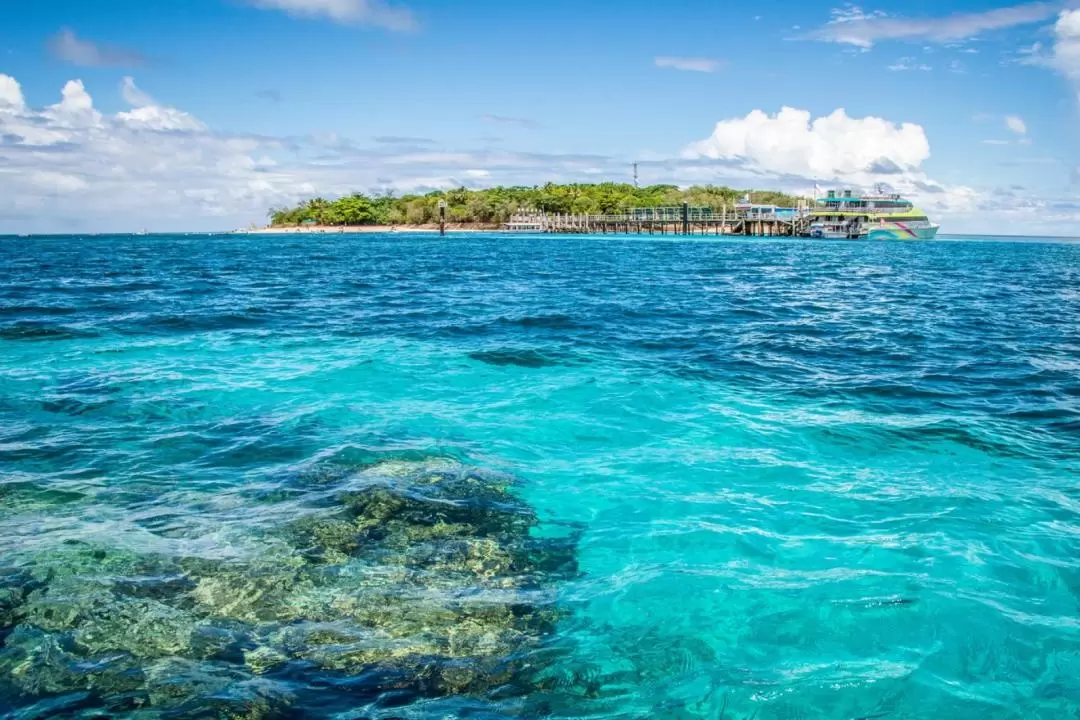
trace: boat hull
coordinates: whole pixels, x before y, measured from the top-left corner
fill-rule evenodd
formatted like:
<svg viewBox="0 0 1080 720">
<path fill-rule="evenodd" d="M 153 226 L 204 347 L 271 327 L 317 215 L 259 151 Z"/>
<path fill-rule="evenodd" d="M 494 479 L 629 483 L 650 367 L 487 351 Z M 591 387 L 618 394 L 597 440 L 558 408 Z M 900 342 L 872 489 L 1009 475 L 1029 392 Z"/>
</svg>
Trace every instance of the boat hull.
<svg viewBox="0 0 1080 720">
<path fill-rule="evenodd" d="M 828 232 L 828 231 L 812 235 L 813 238 L 818 239 L 839 240 L 848 239 L 852 239 L 850 234 L 841 232 Z"/>
<path fill-rule="evenodd" d="M 939 226 L 935 224 L 920 226 L 914 226 L 904 223 L 887 223 L 883 226 L 870 228 L 867 236 L 869 240 L 933 240 L 936 236 Z"/>
<path fill-rule="evenodd" d="M 831 239 L 835 240 L 842 239 L 858 239 L 853 237 L 851 231 L 847 230 L 840 230 L 815 228 L 810 231 L 810 237 L 816 239 Z"/>
</svg>

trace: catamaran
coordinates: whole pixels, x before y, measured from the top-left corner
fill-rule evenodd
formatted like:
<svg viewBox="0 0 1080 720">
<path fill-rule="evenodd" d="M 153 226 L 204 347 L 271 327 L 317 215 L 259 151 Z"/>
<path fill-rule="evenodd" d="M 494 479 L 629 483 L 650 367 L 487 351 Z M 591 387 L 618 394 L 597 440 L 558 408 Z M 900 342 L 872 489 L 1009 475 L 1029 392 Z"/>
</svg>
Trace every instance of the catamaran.
<svg viewBox="0 0 1080 720">
<path fill-rule="evenodd" d="M 874 193 L 863 195 L 854 195 L 850 189 L 839 192 L 830 190 L 825 198 L 818 199 L 810 214 L 810 236 L 814 238 L 887 240 L 906 239 L 934 239 L 940 226 L 932 222 L 909 201 L 896 194 L 887 194 L 880 186 Z"/>
</svg>

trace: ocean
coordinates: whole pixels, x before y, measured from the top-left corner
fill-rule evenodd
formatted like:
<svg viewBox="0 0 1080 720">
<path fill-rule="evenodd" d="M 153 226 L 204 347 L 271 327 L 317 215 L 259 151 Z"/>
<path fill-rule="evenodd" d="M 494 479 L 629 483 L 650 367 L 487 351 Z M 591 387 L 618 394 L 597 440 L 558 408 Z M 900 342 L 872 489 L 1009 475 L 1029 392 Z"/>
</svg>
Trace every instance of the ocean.
<svg viewBox="0 0 1080 720">
<path fill-rule="evenodd" d="M 1080 242 L 967 238 L 915 243 L 818 242 L 787 239 L 671 239 L 391 235 L 0 238 L 0 716 L 7 718 L 758 718 L 1065 718 L 1080 712 Z"/>
</svg>

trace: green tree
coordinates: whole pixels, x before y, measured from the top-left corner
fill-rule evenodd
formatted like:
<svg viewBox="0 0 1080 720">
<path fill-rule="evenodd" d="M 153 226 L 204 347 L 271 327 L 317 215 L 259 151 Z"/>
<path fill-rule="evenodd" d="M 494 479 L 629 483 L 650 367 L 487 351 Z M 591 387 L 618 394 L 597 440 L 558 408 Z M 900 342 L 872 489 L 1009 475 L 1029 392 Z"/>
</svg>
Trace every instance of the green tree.
<svg viewBox="0 0 1080 720">
<path fill-rule="evenodd" d="M 519 209 L 530 208 L 551 213 L 600 214 L 620 213 L 633 208 L 676 206 L 686 202 L 695 207 L 730 208 L 748 192 L 723 186 L 702 185 L 682 189 L 673 185 L 652 185 L 638 188 L 628 183 L 608 183 L 594 184 L 564 184 L 548 183 L 541 186 L 496 187 L 478 190 L 461 187 L 446 191 L 434 191 L 424 195 L 408 194 L 396 198 L 391 192 L 369 197 L 361 193 L 355 193 L 332 202 L 322 198 L 314 198 L 291 208 L 273 208 L 268 214 L 274 226 L 297 225 L 309 221 L 332 225 L 389 224 L 428 224 L 438 220 L 438 202 L 445 199 L 448 206 L 447 216 L 450 221 L 469 223 L 503 223 Z M 787 207 L 794 207 L 800 199 L 783 193 L 768 191 L 751 192 L 753 201 Z"/>
<path fill-rule="evenodd" d="M 360 194 L 355 194 L 338 201 L 335 205 L 343 224 L 350 225 L 359 225 L 372 223 L 375 219 L 374 206 L 368 198 Z"/>
</svg>

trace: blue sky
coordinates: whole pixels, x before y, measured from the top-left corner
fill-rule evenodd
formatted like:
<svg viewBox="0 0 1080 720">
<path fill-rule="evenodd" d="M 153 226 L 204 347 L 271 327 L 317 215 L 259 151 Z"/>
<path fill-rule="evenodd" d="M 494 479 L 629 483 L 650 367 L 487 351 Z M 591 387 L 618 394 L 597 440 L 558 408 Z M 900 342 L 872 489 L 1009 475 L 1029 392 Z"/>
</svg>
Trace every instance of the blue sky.
<svg viewBox="0 0 1080 720">
<path fill-rule="evenodd" d="M 883 181 L 915 198 L 951 231 L 1080 234 L 1080 202 L 1076 187 L 1078 89 L 1080 85 L 1080 11 L 1056 3 L 886 2 L 870 5 L 764 2 L 586 3 L 555 0 L 539 3 L 342 0 L 188 0 L 183 3 L 147 3 L 143 0 L 5 2 L 0 33 L 0 232 L 223 229 L 265 220 L 265 209 L 313 194 L 332 196 L 355 190 L 421 190 L 458 185 L 630 179 L 630 163 L 640 161 L 643 182 L 716 183 L 807 192 L 815 185 L 863 185 Z"/>
</svg>

